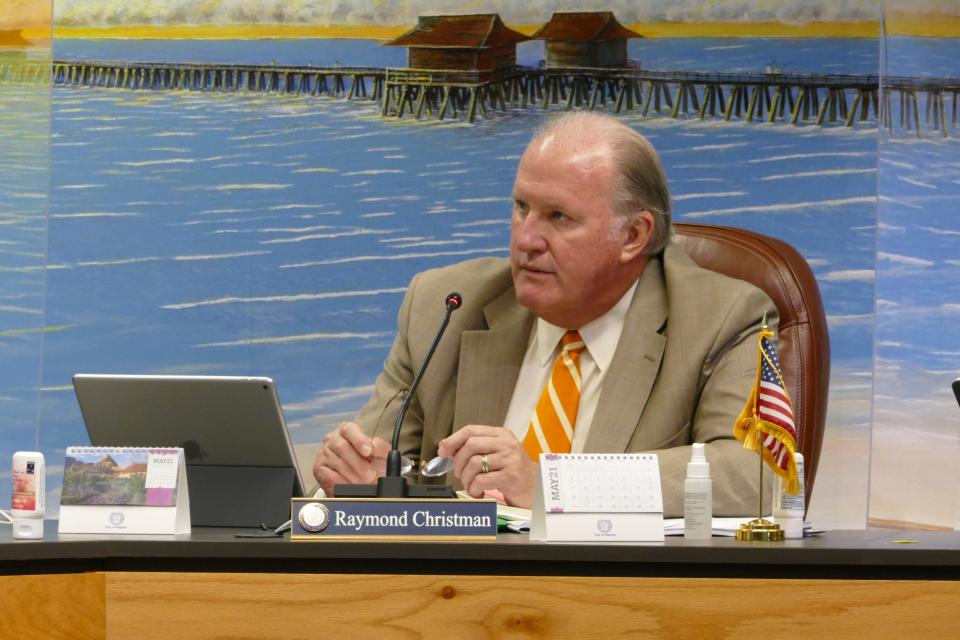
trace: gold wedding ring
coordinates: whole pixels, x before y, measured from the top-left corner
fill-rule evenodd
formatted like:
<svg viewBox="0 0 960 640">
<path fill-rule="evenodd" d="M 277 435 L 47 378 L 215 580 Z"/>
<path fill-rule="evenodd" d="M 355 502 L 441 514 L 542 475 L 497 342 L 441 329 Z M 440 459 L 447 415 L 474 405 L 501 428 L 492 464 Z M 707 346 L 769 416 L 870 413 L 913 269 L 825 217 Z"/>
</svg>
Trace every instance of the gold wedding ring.
<svg viewBox="0 0 960 640">
<path fill-rule="evenodd" d="M 490 468 L 488 462 L 488 456 L 485 454 L 481 456 L 481 462 L 480 473 L 486 473 L 490 472 Z"/>
</svg>

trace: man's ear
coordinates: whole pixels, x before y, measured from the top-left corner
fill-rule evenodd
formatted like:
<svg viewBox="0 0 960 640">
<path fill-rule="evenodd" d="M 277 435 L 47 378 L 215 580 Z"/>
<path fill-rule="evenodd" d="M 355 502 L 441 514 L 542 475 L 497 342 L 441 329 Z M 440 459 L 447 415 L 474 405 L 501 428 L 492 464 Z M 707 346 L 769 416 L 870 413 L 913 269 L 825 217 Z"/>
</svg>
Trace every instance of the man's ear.
<svg viewBox="0 0 960 640">
<path fill-rule="evenodd" d="M 621 252 L 621 263 L 628 263 L 642 256 L 653 239 L 655 227 L 655 220 L 653 214 L 645 210 L 641 210 L 630 217 L 626 223 L 624 240 Z"/>
</svg>

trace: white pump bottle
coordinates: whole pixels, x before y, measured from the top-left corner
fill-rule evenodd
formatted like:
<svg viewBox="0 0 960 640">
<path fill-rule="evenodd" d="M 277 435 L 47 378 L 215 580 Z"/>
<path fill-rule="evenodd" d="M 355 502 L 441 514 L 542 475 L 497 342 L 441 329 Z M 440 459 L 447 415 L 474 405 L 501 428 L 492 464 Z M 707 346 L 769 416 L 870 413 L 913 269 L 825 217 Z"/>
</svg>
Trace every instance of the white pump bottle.
<svg viewBox="0 0 960 640">
<path fill-rule="evenodd" d="M 704 444 L 700 443 L 693 443 L 691 459 L 687 466 L 687 474 L 684 485 L 684 537 L 688 539 L 709 539 L 712 535 L 712 482 L 710 478 L 709 465 L 706 459 Z"/>
</svg>

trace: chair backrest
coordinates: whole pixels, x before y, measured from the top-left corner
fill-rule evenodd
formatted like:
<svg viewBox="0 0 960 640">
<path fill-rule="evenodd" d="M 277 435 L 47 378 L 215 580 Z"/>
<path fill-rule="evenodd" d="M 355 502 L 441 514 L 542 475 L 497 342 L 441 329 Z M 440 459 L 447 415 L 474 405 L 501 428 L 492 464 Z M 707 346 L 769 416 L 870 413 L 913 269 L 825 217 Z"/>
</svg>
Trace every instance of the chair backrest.
<svg viewBox="0 0 960 640">
<path fill-rule="evenodd" d="M 804 457 L 804 470 L 807 506 L 811 497 L 822 444 L 827 408 L 830 367 L 830 351 L 828 329 L 819 290 L 811 268 L 797 250 L 781 240 L 738 228 L 682 223 L 675 223 L 674 229 L 677 242 L 700 266 L 753 284 L 768 294 L 779 311 L 779 354 L 784 377 L 793 402 L 800 450 Z"/>
</svg>

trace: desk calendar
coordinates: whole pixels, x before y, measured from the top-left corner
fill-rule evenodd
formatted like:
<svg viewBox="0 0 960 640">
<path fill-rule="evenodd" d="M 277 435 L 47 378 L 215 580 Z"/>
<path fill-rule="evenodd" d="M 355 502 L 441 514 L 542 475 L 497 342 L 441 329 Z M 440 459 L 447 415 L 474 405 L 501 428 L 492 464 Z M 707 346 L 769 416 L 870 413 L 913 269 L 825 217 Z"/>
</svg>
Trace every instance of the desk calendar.
<svg viewBox="0 0 960 640">
<path fill-rule="evenodd" d="M 638 541 L 663 541 L 663 510 L 659 468 L 656 454 L 639 453 L 635 454 L 540 454 L 540 481 L 537 486 L 531 528 L 531 539 L 550 541 L 591 541 L 595 542 Z"/>
<path fill-rule="evenodd" d="M 171 534 L 190 533 L 189 499 L 183 450 L 179 448 L 100 447 L 68 447 L 66 453 L 59 525 L 59 533 Z"/>
</svg>

